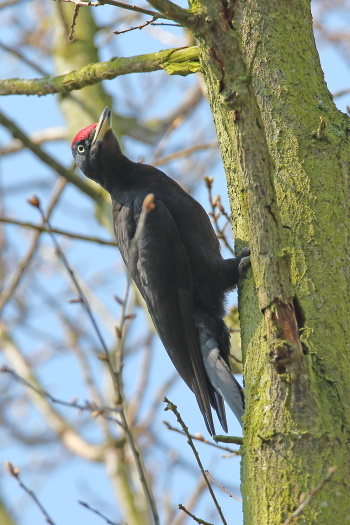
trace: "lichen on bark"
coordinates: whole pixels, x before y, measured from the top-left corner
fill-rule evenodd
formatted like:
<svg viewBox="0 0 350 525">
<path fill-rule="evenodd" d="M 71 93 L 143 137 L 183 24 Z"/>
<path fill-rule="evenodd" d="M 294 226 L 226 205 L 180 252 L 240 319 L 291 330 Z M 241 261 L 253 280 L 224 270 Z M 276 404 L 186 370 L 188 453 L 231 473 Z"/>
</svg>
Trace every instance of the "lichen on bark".
<svg viewBox="0 0 350 525">
<path fill-rule="evenodd" d="M 349 491 L 349 454 L 350 411 L 348 403 L 350 378 L 349 351 L 350 327 L 347 321 L 349 306 L 349 212 L 349 119 L 336 109 L 325 84 L 313 36 L 309 1 L 301 0 L 288 2 L 264 1 L 227 2 L 198 0 L 191 3 L 201 22 L 194 31 L 199 40 L 203 70 L 227 176 L 237 246 L 250 243 L 252 254 L 252 269 L 241 288 L 240 310 L 247 404 L 242 469 L 245 524 L 281 524 L 297 506 L 300 495 L 318 484 L 328 467 L 336 464 L 340 470 L 322 492 L 322 504 L 313 503 L 305 509 L 299 522 L 325 524 L 334 520 L 343 524 L 350 518 L 350 503 L 344 495 Z M 270 359 L 278 351 L 288 350 L 289 342 L 277 332 L 268 337 L 269 324 L 278 316 L 282 326 L 289 307 L 294 309 L 297 332 L 301 350 L 296 363 L 280 368 Z M 288 322 L 288 332 L 296 334 L 292 323 Z M 277 309 L 281 299 L 285 313 Z"/>
</svg>

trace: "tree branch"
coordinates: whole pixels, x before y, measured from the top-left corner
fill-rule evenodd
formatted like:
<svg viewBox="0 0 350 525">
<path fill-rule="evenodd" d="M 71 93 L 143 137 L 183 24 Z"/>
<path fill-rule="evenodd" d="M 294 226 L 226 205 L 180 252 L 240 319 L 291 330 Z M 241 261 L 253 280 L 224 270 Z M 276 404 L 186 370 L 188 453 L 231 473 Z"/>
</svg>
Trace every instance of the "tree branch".
<svg viewBox="0 0 350 525">
<path fill-rule="evenodd" d="M 31 134 L 29 138 L 36 144 L 40 144 L 45 143 L 51 141 L 56 141 L 63 140 L 67 139 L 67 135 L 65 127 L 53 127 L 42 130 L 35 131 Z M 14 139 L 5 145 L 0 147 L 0 157 L 21 151 L 24 147 L 23 143 L 18 139 Z"/>
<path fill-rule="evenodd" d="M 79 70 L 55 77 L 47 77 L 36 79 L 0 79 L 0 95 L 45 95 L 57 93 L 68 93 L 74 90 L 78 90 L 90 85 L 96 84 L 104 80 L 110 80 L 120 76 L 132 73 L 136 73 L 151 72 L 160 70 L 164 70 L 170 75 L 180 75 L 185 76 L 192 73 L 198 72 L 200 68 L 199 59 L 199 51 L 197 45 L 192 47 L 168 49 L 149 54 L 120 58 L 113 58 L 106 62 L 100 62 L 87 65 Z"/>
<path fill-rule="evenodd" d="M 182 8 L 169 0 L 148 0 L 149 3 L 156 9 L 163 14 L 168 18 L 176 22 L 189 29 L 194 27 L 196 25 L 198 17 L 190 11 Z"/>
<path fill-rule="evenodd" d="M 202 519 L 197 517 L 188 510 L 184 505 L 180 504 L 178 506 L 180 510 L 182 510 L 189 516 L 197 523 L 200 525 L 214 525 Z"/>
<path fill-rule="evenodd" d="M 196 435 L 191 435 L 191 439 L 193 440 L 197 440 L 219 449 L 226 451 L 233 455 L 239 456 L 241 452 L 216 444 L 218 443 L 213 443 L 204 438 L 202 435 L 197 433 Z M 166 421 L 162 421 L 168 429 L 169 430 L 176 432 L 182 435 L 186 436 L 186 435 L 183 430 L 182 432 L 180 429 L 176 428 L 171 425 Z"/>
<path fill-rule="evenodd" d="M 235 496 L 224 487 L 218 483 L 208 470 L 205 471 L 209 479 L 211 479 L 218 487 L 232 498 L 236 500 L 241 503 L 243 501 Z"/>
<path fill-rule="evenodd" d="M 59 0 L 59 2 L 68 3 L 72 3 L 80 7 L 98 7 L 106 5 L 110 5 L 116 7 L 152 16 L 156 18 L 169 19 L 166 15 L 134 5 L 125 4 L 125 3 L 114 0 L 106 0 L 86 2 L 77 0 Z"/>
<path fill-rule="evenodd" d="M 48 233 L 53 232 L 53 233 L 80 240 L 87 241 L 103 245 L 116 247 L 117 243 L 114 241 L 110 241 L 106 240 L 96 237 L 92 237 L 80 234 L 70 232 L 56 228 L 51 227 L 50 230 L 46 227 L 42 225 L 38 225 L 33 223 L 21 221 L 13 219 L 6 217 L 0 216 L 0 223 L 4 223 L 21 226 L 26 228 L 30 228 L 42 233 L 43 232 Z"/>
<path fill-rule="evenodd" d="M 120 335 L 116 352 L 116 359 L 115 370 L 111 362 L 109 351 L 96 321 L 90 305 L 83 292 L 81 287 L 55 237 L 49 223 L 44 214 L 37 197 L 32 197 L 31 204 L 38 209 L 44 222 L 48 229 L 54 245 L 57 256 L 63 264 L 79 295 L 81 302 L 98 338 L 103 351 L 100 358 L 105 362 L 109 371 L 112 381 L 118 404 L 117 408 L 126 437 L 134 458 L 139 477 L 149 508 L 154 525 L 159 525 L 159 519 L 156 504 L 151 487 L 141 451 L 139 449 L 126 417 L 122 378 L 122 361 L 123 345 L 124 339 L 122 330 L 125 326 L 126 316 L 126 307 L 131 281 L 131 276 L 129 273 L 125 296 L 122 305 L 122 319 L 120 331 Z M 131 245 L 130 254 L 131 264 L 134 258 L 137 248 L 137 242 L 142 230 L 146 215 L 154 208 L 153 199 L 153 195 L 150 194 L 145 198 L 142 209 L 142 213 Z"/>
<path fill-rule="evenodd" d="M 37 497 L 33 490 L 29 489 L 23 482 L 20 477 L 20 470 L 12 465 L 9 461 L 6 461 L 6 466 L 9 472 L 17 481 L 19 485 L 32 499 L 45 517 L 45 521 L 51 525 L 55 525 L 54 521 L 53 521 L 48 513 Z"/>
<path fill-rule="evenodd" d="M 96 509 L 95 509 L 92 507 L 87 503 L 79 500 L 78 503 L 84 507 L 97 515 L 105 520 L 108 525 L 118 525 L 116 522 L 112 521 L 99 511 Z"/>
<path fill-rule="evenodd" d="M 2 289 L 0 301 L 0 312 L 2 312 L 8 301 L 12 299 L 13 295 L 23 276 L 29 267 L 29 265 L 36 251 L 41 233 L 40 231 L 36 231 L 27 252 L 21 261 L 17 264 L 16 271 L 11 275 L 11 279 L 5 288 Z M 46 213 L 45 217 L 48 218 L 56 205 L 66 184 L 66 179 L 60 178 L 57 182 L 53 190 L 50 204 Z"/>
<path fill-rule="evenodd" d="M 7 128 L 14 138 L 19 140 L 41 160 L 57 173 L 63 177 L 69 182 L 73 184 L 83 192 L 93 199 L 97 203 L 109 202 L 109 198 L 105 192 L 100 192 L 91 184 L 86 182 L 72 171 L 66 168 L 58 162 L 51 156 L 42 149 L 39 145 L 34 143 L 14 122 L 9 119 L 0 111 L 0 124 Z"/>
<path fill-rule="evenodd" d="M 219 515 L 223 524 L 224 525 L 228 525 L 223 514 L 220 506 L 216 498 L 204 469 L 198 453 L 195 447 L 190 434 L 188 428 L 182 419 L 180 414 L 177 409 L 177 406 L 172 403 L 165 396 L 164 400 L 167 404 L 165 411 L 170 410 L 173 412 L 182 428 L 184 432 L 188 439 L 188 443 L 192 449 L 201 472 L 206 483 L 211 496 L 217 509 Z"/>
<path fill-rule="evenodd" d="M 28 362 L 15 344 L 10 338 L 7 333 L 4 325 L 0 325 L 0 336 L 2 351 L 5 356 L 23 379 L 34 386 L 38 391 L 32 389 L 29 390 L 29 395 L 36 407 L 43 415 L 47 423 L 55 433 L 61 438 L 62 442 L 68 450 L 77 455 L 91 461 L 101 461 L 103 451 L 103 447 L 90 444 L 83 439 L 62 417 L 51 405 L 49 399 L 45 398 L 39 391 L 43 391 Z"/>
</svg>

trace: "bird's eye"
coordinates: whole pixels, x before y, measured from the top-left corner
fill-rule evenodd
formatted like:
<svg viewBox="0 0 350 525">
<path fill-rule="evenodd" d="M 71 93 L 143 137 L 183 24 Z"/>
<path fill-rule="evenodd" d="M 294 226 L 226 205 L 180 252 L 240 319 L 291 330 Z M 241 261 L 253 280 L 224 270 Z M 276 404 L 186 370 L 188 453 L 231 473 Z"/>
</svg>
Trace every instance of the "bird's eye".
<svg viewBox="0 0 350 525">
<path fill-rule="evenodd" d="M 83 145 L 79 145 L 77 148 L 78 152 L 80 153 L 84 153 L 85 149 Z"/>
</svg>

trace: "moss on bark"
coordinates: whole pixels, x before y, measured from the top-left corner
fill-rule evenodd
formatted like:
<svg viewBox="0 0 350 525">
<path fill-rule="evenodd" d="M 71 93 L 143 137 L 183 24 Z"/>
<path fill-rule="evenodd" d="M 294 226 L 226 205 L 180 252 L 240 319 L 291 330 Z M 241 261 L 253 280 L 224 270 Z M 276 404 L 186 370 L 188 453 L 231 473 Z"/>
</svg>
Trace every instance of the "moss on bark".
<svg viewBox="0 0 350 525">
<path fill-rule="evenodd" d="M 345 523 L 350 520 L 350 501 L 346 496 L 350 487 L 350 453 L 348 444 L 350 431 L 349 385 L 350 381 L 349 351 L 350 325 L 347 319 L 350 305 L 349 242 L 349 119 L 336 109 L 325 84 L 314 41 L 309 1 L 304 0 L 227 2 L 199 0 L 192 4 L 201 21 L 195 31 L 200 43 L 202 64 L 228 181 L 238 248 L 243 240 L 251 245 L 253 276 L 245 280 L 241 293 L 241 322 L 247 404 L 242 472 L 245 524 L 281 524 L 298 505 L 300 495 L 318 485 L 330 466 L 338 465 L 338 472 L 316 500 L 305 509 L 299 520 L 307 524 Z M 288 337 L 280 337 L 284 327 L 269 326 L 281 315 L 279 300 L 284 304 L 283 316 L 289 308 L 294 309 L 296 326 L 285 316 L 289 327 L 283 334 L 295 334 L 303 350 L 295 361 L 287 362 L 281 367 L 272 358 L 290 352 Z"/>
</svg>

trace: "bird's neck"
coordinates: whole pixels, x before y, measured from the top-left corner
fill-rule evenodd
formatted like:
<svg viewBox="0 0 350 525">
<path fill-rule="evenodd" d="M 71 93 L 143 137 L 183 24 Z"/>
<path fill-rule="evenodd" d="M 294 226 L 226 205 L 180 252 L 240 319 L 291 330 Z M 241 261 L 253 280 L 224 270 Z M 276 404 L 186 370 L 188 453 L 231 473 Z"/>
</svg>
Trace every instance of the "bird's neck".
<svg viewBox="0 0 350 525">
<path fill-rule="evenodd" d="M 128 190 L 130 186 L 131 180 L 131 173 L 132 171 L 130 167 L 132 163 L 127 157 L 120 153 L 119 155 L 114 157 L 106 162 L 104 172 L 104 176 L 103 180 L 98 183 L 112 195 L 116 192 L 122 192 Z"/>
</svg>

